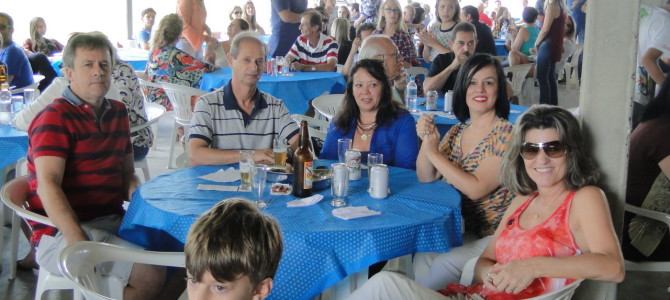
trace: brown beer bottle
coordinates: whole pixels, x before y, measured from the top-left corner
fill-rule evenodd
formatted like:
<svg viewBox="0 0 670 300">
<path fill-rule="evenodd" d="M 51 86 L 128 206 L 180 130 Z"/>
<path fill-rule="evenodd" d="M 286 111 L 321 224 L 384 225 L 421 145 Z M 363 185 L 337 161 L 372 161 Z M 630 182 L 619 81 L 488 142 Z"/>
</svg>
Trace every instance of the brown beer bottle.
<svg viewBox="0 0 670 300">
<path fill-rule="evenodd" d="M 310 141 L 307 122 L 303 120 L 300 125 L 299 148 L 295 151 L 293 159 L 294 172 L 293 185 L 293 195 L 301 198 L 309 196 L 312 194 L 312 185 L 313 163 L 314 157 L 309 147 Z"/>
</svg>

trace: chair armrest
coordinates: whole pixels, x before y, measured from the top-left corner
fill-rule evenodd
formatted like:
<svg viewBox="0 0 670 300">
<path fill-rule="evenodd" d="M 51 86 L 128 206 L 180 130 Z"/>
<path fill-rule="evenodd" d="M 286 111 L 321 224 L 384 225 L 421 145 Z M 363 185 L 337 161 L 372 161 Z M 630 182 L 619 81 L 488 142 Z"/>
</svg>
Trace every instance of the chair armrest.
<svg viewBox="0 0 670 300">
<path fill-rule="evenodd" d="M 652 210 L 643 208 L 629 204 L 625 204 L 625 211 L 626 211 L 642 216 L 658 221 L 663 222 L 670 228 L 670 214 L 665 213 Z"/>
</svg>

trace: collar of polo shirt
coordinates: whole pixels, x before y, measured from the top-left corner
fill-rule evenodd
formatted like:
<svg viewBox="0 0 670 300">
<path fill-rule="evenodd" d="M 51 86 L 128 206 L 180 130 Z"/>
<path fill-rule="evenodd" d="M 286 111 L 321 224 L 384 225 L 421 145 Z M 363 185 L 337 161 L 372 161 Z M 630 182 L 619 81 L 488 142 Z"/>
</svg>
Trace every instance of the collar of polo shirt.
<svg viewBox="0 0 670 300">
<path fill-rule="evenodd" d="M 229 81 L 227 85 L 224 88 L 224 93 L 223 97 L 224 105 L 226 110 L 238 110 L 242 114 L 245 126 L 249 124 L 253 116 L 260 110 L 267 108 L 268 106 L 267 102 L 258 89 L 256 91 L 254 95 L 253 94 L 254 106 L 251 115 L 246 114 L 239 106 L 232 90 L 231 82 Z"/>
</svg>

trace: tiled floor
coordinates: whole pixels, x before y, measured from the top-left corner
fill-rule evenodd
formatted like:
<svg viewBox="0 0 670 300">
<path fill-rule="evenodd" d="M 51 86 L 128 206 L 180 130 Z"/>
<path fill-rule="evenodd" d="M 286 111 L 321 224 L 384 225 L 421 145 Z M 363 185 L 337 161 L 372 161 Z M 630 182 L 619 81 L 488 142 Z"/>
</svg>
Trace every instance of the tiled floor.
<svg viewBox="0 0 670 300">
<path fill-rule="evenodd" d="M 628 272 L 626 279 L 618 288 L 618 299 L 670 299 L 667 289 L 670 284 L 670 273 L 660 273 Z M 23 300 L 33 299 L 37 277 L 30 272 L 24 271 L 18 272 L 17 278 L 13 280 L 8 280 L 9 260 L 9 248 L 5 246 L 0 255 L 2 259 L 0 278 L 0 299 Z M 168 143 L 172 120 L 169 115 L 159 121 L 158 147 L 149 151 L 148 160 L 152 177 L 171 171 L 166 168 L 169 149 Z M 570 108 L 578 106 L 578 91 L 574 89 L 566 89 L 565 85 L 559 85 L 559 106 Z M 65 292 L 49 292 L 44 299 L 71 299 L 71 293 Z M 0 228 L 5 245 L 8 243 L 9 227 Z M 24 238 L 19 251 L 22 256 L 27 250 L 27 243 Z M 177 145 L 177 154 L 181 154 L 181 147 Z"/>
</svg>

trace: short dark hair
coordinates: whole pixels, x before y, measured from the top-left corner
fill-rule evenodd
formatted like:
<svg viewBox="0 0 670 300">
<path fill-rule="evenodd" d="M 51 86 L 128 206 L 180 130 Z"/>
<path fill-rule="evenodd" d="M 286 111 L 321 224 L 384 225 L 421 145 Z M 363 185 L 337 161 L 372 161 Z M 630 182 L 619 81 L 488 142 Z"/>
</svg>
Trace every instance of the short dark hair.
<svg viewBox="0 0 670 300">
<path fill-rule="evenodd" d="M 559 140 L 567 147 L 566 158 L 566 174 L 564 181 L 570 190 L 576 190 L 584 186 L 596 184 L 599 178 L 599 173 L 597 167 L 584 143 L 584 139 L 577 120 L 568 110 L 552 105 L 534 105 L 519 117 L 513 128 L 512 138 L 504 155 L 501 170 L 501 183 L 511 192 L 517 194 L 528 195 L 537 190 L 537 185 L 528 175 L 525 168 L 525 163 L 520 154 L 522 145 L 525 141 L 525 134 L 532 129 L 555 129 L 559 136 Z"/>
<path fill-rule="evenodd" d="M 477 34 L 476 29 L 474 25 L 466 21 L 462 21 L 455 25 L 455 26 L 450 37 L 452 41 L 454 40 L 458 32 L 461 32 L 472 33 L 475 35 L 475 39 L 477 38 Z"/>
<path fill-rule="evenodd" d="M 477 8 L 471 5 L 467 5 L 462 8 L 462 10 L 464 13 L 466 15 L 471 17 L 473 22 L 478 22 L 479 20 L 479 12 Z"/>
<path fill-rule="evenodd" d="M 412 24 L 420 24 L 425 18 L 425 11 L 422 7 L 418 6 L 419 7 L 414 7 L 415 12 L 414 15 L 414 19 L 412 20 Z"/>
<path fill-rule="evenodd" d="M 2 12 L 0 12 L 0 17 L 2 17 L 6 19 L 9 27 L 9 29 L 15 28 L 13 27 L 14 23 L 12 18 L 9 14 Z"/>
<path fill-rule="evenodd" d="M 152 8 L 147 8 L 143 10 L 142 9 L 141 16 L 142 17 L 143 17 L 148 14 L 150 13 L 154 13 L 152 14 L 156 15 L 156 11 Z"/>
<path fill-rule="evenodd" d="M 474 75 L 483 68 L 489 66 L 493 66 L 496 71 L 498 88 L 495 109 L 496 116 L 503 119 L 507 119 L 510 111 L 510 104 L 508 98 L 506 86 L 507 82 L 504 73 L 503 69 L 498 59 L 488 54 L 480 53 L 474 55 L 463 64 L 458 72 L 454 88 L 453 101 L 453 109 L 454 113 L 460 122 L 465 123 L 470 117 L 470 112 L 466 102 L 467 90 L 471 82 Z"/>
<path fill-rule="evenodd" d="M 227 282 L 234 281 L 243 276 L 247 276 L 254 287 L 265 279 L 274 277 L 283 251 L 283 244 L 280 230 L 277 222 L 269 216 L 262 213 L 251 203 L 244 199 L 234 198 L 221 201 L 198 219 L 190 229 L 184 249 L 186 260 L 185 265 L 187 270 L 195 281 L 200 281 L 205 273 L 209 272 L 213 278 L 220 282 Z"/>
<path fill-rule="evenodd" d="M 321 13 L 316 10 L 312 9 L 309 9 L 304 12 L 302 16 L 307 16 L 310 24 L 312 26 L 318 26 L 320 32 L 321 31 L 323 30 L 323 18 Z"/>
<path fill-rule="evenodd" d="M 367 71 L 370 75 L 381 83 L 382 93 L 376 117 L 376 122 L 377 126 L 382 126 L 393 120 L 401 113 L 406 111 L 398 103 L 392 99 L 392 93 L 390 83 L 385 71 L 384 66 L 382 61 L 375 59 L 361 59 L 351 70 L 344 99 L 334 119 L 336 127 L 347 133 L 352 129 L 351 125 L 361 114 L 353 94 L 353 86 L 354 74 L 361 69 Z"/>
<path fill-rule="evenodd" d="M 104 34 L 100 32 L 94 31 L 95 32 L 79 33 L 73 33 L 68 40 L 63 52 L 63 66 L 69 68 L 73 68 L 77 49 L 81 48 L 88 49 L 101 49 L 107 51 L 110 55 L 110 69 L 112 68 L 115 62 L 115 57 L 116 57 L 114 48 L 112 44 Z"/>
<path fill-rule="evenodd" d="M 376 25 L 372 23 L 364 23 L 360 25 L 359 26 L 356 31 L 356 37 L 360 37 L 361 36 L 361 32 L 366 31 L 372 31 L 376 30 Z"/>
<path fill-rule="evenodd" d="M 522 13 L 522 18 L 524 22 L 529 23 L 534 23 L 537 19 L 539 13 L 538 13 L 537 9 L 536 9 L 533 7 L 527 6 L 529 7 L 525 7 Z"/>
<path fill-rule="evenodd" d="M 351 4 L 351 9 L 356 11 L 359 12 L 360 12 L 360 8 L 359 3 L 351 3 L 350 6 Z"/>
</svg>

